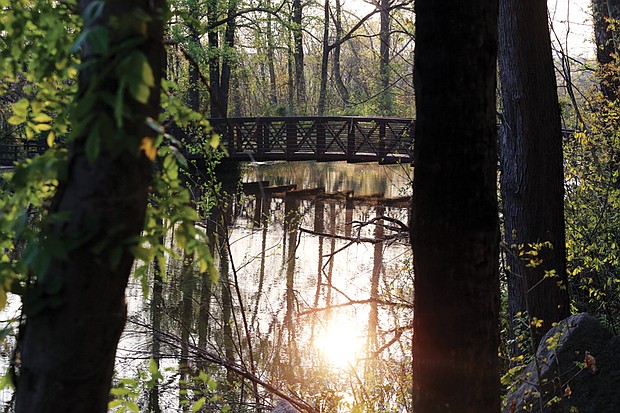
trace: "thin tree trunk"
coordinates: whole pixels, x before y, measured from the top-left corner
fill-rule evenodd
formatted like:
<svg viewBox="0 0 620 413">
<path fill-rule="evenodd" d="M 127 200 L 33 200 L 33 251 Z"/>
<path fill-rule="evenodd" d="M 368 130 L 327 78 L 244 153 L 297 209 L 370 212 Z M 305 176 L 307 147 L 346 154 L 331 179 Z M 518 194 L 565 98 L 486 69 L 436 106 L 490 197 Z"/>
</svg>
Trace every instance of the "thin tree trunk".
<svg viewBox="0 0 620 413">
<path fill-rule="evenodd" d="M 391 35 L 390 20 L 390 0 L 380 0 L 380 65 L 379 69 L 381 90 L 379 110 L 382 116 L 392 115 L 393 109 L 393 104 L 390 85 L 390 41 Z"/>
<path fill-rule="evenodd" d="M 163 292 L 163 280 L 158 263 L 156 260 L 152 263 L 153 273 L 153 283 L 151 301 L 151 318 L 153 335 L 152 338 L 152 358 L 159 369 L 161 354 L 161 342 L 160 335 L 162 327 L 162 312 L 164 307 Z M 160 388 L 157 382 L 149 392 L 148 411 L 154 413 L 161 413 L 160 398 Z M 161 245 L 165 244 L 162 236 L 159 241 Z"/>
<path fill-rule="evenodd" d="M 527 311 L 529 316 L 543 321 L 542 327 L 534 330 L 534 346 L 551 325 L 569 315 L 565 250 L 563 161 L 561 123 L 547 18 L 547 10 L 545 2 L 524 2 L 517 0 L 500 0 L 499 29 L 499 61 L 504 120 L 500 142 L 501 164 L 501 184 L 507 253 L 509 300 L 509 322 L 513 323 L 517 313 Z M 543 246 L 537 256 L 521 255 L 534 249 L 531 245 L 550 242 L 552 247 Z M 539 265 L 533 266 L 528 258 L 541 259 Z M 545 278 L 547 271 L 555 271 L 555 276 Z"/>
<path fill-rule="evenodd" d="M 277 91 L 277 83 L 275 65 L 275 51 L 274 36 L 273 32 L 272 23 L 273 19 L 271 13 L 267 17 L 266 39 L 267 47 L 267 55 L 269 74 L 269 99 L 270 105 L 274 108 L 278 105 Z"/>
<path fill-rule="evenodd" d="M 85 31 L 98 27 L 109 30 L 110 48 L 125 43 L 128 39 L 143 39 L 140 43 L 127 52 L 144 54 L 153 71 L 154 81 L 146 104 L 137 103 L 127 92 L 124 103 L 126 112 L 133 116 L 125 118 L 124 129 L 111 128 L 102 132 L 99 155 L 93 160 L 87 159 L 85 147 L 91 128 L 87 127 L 72 141 L 66 173 L 49 208 L 50 215 L 61 214 L 68 219 L 45 228 L 40 239 L 55 240 L 58 246 L 67 248 L 68 260 L 52 256 L 46 269 L 28 289 L 24 303 L 24 311 L 27 316 L 21 347 L 21 363 L 16 389 L 16 413 L 69 412 L 106 413 L 117 345 L 126 320 L 125 290 L 134 258 L 131 251 L 143 227 L 152 163 L 138 151 L 144 137 L 154 137 L 154 133 L 145 123 L 147 117 L 157 118 L 160 111 L 160 83 L 165 62 L 162 15 L 165 2 L 158 0 L 107 0 L 101 21 L 88 20 Z M 114 109 L 101 97 L 117 94 L 118 72 L 113 70 L 106 81 L 93 82 L 95 73 L 84 68 L 80 74 L 77 107 L 89 99 L 96 99 L 92 113 L 95 119 L 104 119 L 114 126 Z M 114 18 L 124 18 L 137 8 L 151 19 L 112 30 L 108 23 Z M 98 66 L 116 63 L 94 55 L 86 42 L 82 62 L 95 62 Z M 93 1 L 83 0 L 78 4 L 82 13 Z M 128 145 L 123 149 L 111 144 L 112 140 Z M 80 239 L 84 241 L 69 250 L 69 245 Z M 105 241 L 103 251 L 94 250 Z M 74 118 L 74 125 L 85 120 Z M 148 29 L 144 32 L 133 29 L 144 27 Z"/>
<path fill-rule="evenodd" d="M 342 44 L 339 40 L 343 37 L 342 16 L 342 8 L 340 0 L 336 0 L 335 3 L 335 42 L 333 56 L 333 73 L 334 81 L 338 90 L 340 97 L 342 100 L 345 108 L 349 106 L 350 96 L 349 92 L 343 80 L 341 66 L 341 48 Z"/>
<path fill-rule="evenodd" d="M 220 65 L 219 36 L 216 29 L 210 29 L 207 35 L 208 39 L 208 56 L 207 61 L 209 69 L 209 105 L 210 113 L 212 118 L 218 118 L 222 117 L 221 111 L 219 108 L 220 104 L 219 100 L 220 86 Z M 210 25 L 214 25 L 217 21 L 217 10 L 218 0 L 207 0 L 207 11 L 208 21 Z"/>
<path fill-rule="evenodd" d="M 416 124 L 414 191 L 411 230 L 415 269 L 414 348 L 414 412 L 419 413 L 483 412 L 496 413 L 500 409 L 498 348 L 499 342 L 499 281 L 498 272 L 499 238 L 496 193 L 496 140 L 495 107 L 497 24 L 497 0 L 472 0 L 465 2 L 439 2 L 435 0 L 416 0 L 416 52 L 415 56 Z"/>
<path fill-rule="evenodd" d="M 305 77 L 304 62 L 303 39 L 302 33 L 303 31 L 302 20 L 303 12 L 303 8 L 301 0 L 293 0 L 292 21 L 293 43 L 293 50 L 295 77 L 296 103 L 296 109 L 298 113 L 305 113 L 306 109 L 306 96 Z"/>
<path fill-rule="evenodd" d="M 607 0 L 608 11 L 609 17 L 615 26 L 615 30 L 613 30 L 612 35 L 614 42 L 616 51 L 620 51 L 620 30 L 617 25 L 620 24 L 620 0 Z"/>
<path fill-rule="evenodd" d="M 325 113 L 328 77 L 328 68 L 330 48 L 329 43 L 329 33 L 330 7 L 329 0 L 324 0 L 324 16 L 323 37 L 322 52 L 320 76 L 319 98 L 317 108 L 317 116 L 324 116 Z"/>
<path fill-rule="evenodd" d="M 181 305 L 180 324 L 181 350 L 179 364 L 179 408 L 183 411 L 188 411 L 189 407 L 189 381 L 191 373 L 189 366 L 189 353 L 190 339 L 193 323 L 193 299 L 195 282 L 193 272 L 191 256 L 184 255 L 182 269 L 179 281 L 182 294 Z"/>
</svg>

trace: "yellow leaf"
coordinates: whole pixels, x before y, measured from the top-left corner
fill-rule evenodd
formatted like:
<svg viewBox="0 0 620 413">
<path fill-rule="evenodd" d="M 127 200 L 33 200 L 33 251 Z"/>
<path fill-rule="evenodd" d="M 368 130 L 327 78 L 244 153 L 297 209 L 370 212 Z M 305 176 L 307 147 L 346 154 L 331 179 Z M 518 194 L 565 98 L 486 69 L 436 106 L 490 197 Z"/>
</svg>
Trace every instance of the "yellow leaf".
<svg viewBox="0 0 620 413">
<path fill-rule="evenodd" d="M 7 295 L 5 290 L 4 289 L 0 289 L 0 310 L 4 309 L 6 305 L 7 301 Z"/>
<path fill-rule="evenodd" d="M 213 149 L 217 149 L 219 147 L 220 143 L 220 135 L 218 134 L 213 134 L 211 137 L 209 144 Z"/>
<path fill-rule="evenodd" d="M 141 142 L 140 149 L 144 152 L 148 159 L 152 161 L 156 158 L 157 154 L 157 149 L 154 145 L 154 141 L 152 138 L 148 137 L 143 137 Z"/>
<path fill-rule="evenodd" d="M 50 131 L 50 132 L 47 137 L 47 143 L 49 147 L 52 147 L 54 145 L 55 139 L 55 135 L 53 131 Z"/>
<path fill-rule="evenodd" d="M 51 130 L 52 126 L 49 124 L 44 123 L 40 123 L 35 126 L 39 131 L 46 131 Z"/>
<path fill-rule="evenodd" d="M 8 123 L 12 125 L 18 125 L 24 122 L 25 120 L 26 119 L 16 115 L 12 115 L 8 120 Z"/>
<path fill-rule="evenodd" d="M 49 115 L 45 114 L 40 114 L 34 117 L 33 116 L 33 121 L 40 123 L 47 123 L 52 121 L 53 119 Z"/>
<path fill-rule="evenodd" d="M 149 87 L 153 87 L 155 84 L 154 75 L 151 67 L 146 58 L 142 61 L 142 83 Z"/>
</svg>

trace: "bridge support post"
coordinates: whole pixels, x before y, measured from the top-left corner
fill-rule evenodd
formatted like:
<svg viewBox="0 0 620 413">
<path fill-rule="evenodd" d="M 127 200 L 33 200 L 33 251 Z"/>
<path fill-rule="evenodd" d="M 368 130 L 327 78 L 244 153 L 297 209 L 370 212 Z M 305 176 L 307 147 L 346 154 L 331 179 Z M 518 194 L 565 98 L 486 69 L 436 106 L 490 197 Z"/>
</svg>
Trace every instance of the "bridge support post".
<svg viewBox="0 0 620 413">
<path fill-rule="evenodd" d="M 291 120 L 287 120 L 285 128 L 286 130 L 286 158 L 289 159 L 294 155 L 297 150 L 297 127 L 296 122 Z"/>
<path fill-rule="evenodd" d="M 349 160 L 354 160 L 355 157 L 356 139 L 355 140 L 356 135 L 355 130 L 356 126 L 356 122 L 354 119 L 350 119 L 349 122 L 347 141 L 347 151 L 346 155 Z"/>
<path fill-rule="evenodd" d="M 317 155 L 321 155 L 325 154 L 326 150 L 326 133 L 325 135 L 326 127 L 326 120 L 319 117 L 316 121 L 316 136 L 317 140 L 316 143 L 316 147 Z"/>
<path fill-rule="evenodd" d="M 257 120 L 255 134 L 255 138 L 257 146 L 257 155 L 261 155 L 265 154 L 267 147 L 268 143 L 266 133 L 266 128 L 269 127 L 260 120 Z"/>
<path fill-rule="evenodd" d="M 383 163 L 386 156 L 387 155 L 386 150 L 386 125 L 387 121 L 383 119 L 378 120 L 379 124 L 379 138 L 377 148 L 379 163 Z"/>
</svg>

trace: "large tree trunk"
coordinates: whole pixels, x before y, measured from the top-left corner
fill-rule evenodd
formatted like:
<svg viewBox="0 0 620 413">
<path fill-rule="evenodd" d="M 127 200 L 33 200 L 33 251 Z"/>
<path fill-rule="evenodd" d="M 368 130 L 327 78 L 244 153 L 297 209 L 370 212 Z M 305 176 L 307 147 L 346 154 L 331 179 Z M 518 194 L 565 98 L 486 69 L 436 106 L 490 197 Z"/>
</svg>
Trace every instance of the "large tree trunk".
<svg viewBox="0 0 620 413">
<path fill-rule="evenodd" d="M 496 192 L 496 139 L 495 106 L 497 26 L 497 0 L 444 1 L 416 0 L 416 20 L 415 88 L 417 108 L 413 210 L 411 230 L 415 269 L 414 366 L 414 409 L 416 413 L 484 412 L 497 413 L 500 404 L 498 346 L 499 280 L 498 273 L 499 237 Z"/>
<path fill-rule="evenodd" d="M 542 327 L 533 330 L 536 343 L 551 325 L 569 315 L 565 250 L 565 234 L 563 208 L 563 161 L 561 124 L 545 2 L 523 2 L 519 0 L 500 0 L 499 28 L 499 63 L 504 112 L 504 119 L 500 141 L 502 198 L 507 252 L 509 300 L 509 315 L 511 324 L 517 313 L 527 311 L 530 317 L 543 321 Z M 542 246 L 536 257 L 528 254 L 536 248 L 531 245 L 550 242 L 552 247 Z M 543 260 L 534 266 L 530 258 Z M 544 276 L 549 271 L 555 271 L 555 276 Z"/>
<path fill-rule="evenodd" d="M 153 71 L 154 83 L 146 104 L 138 103 L 126 92 L 124 102 L 125 111 L 132 114 L 121 130 L 114 127 L 114 110 L 104 98 L 116 94 L 122 72 L 113 69 L 115 55 L 109 58 L 94 55 L 88 44 L 84 45 L 83 63 L 97 59 L 96 67 L 112 67 L 107 78 L 101 82 L 101 73 L 85 69 L 80 75 L 80 89 L 76 107 L 89 104 L 95 99 L 91 113 L 100 123 L 104 118 L 109 124 L 108 130 L 102 129 L 98 156 L 87 159 L 86 144 L 91 127 L 84 127 L 71 144 L 68 168 L 50 208 L 50 214 L 66 213 L 68 219 L 46 228 L 40 237 L 55 243 L 60 248 L 67 248 L 67 259 L 52 256 L 46 269 L 28 289 L 24 302 L 24 311 L 27 317 L 21 350 L 21 363 L 16 390 L 16 412 L 23 413 L 63 412 L 106 412 L 117 344 L 126 320 L 125 289 L 134 258 L 131 251 L 143 227 L 152 164 L 139 149 L 144 137 L 152 137 L 154 133 L 146 124 L 145 117 L 157 118 L 159 114 L 160 82 L 164 62 L 162 17 L 165 2 L 161 0 L 107 0 L 101 21 L 88 21 L 85 31 L 97 26 L 109 31 L 111 48 L 126 43 L 127 39 L 143 39 L 141 44 L 125 51 L 128 56 L 139 51 L 143 52 Z M 120 27 L 111 26 L 111 20 L 131 16 L 149 16 L 151 20 L 127 21 Z M 82 11 L 94 2 L 83 0 L 79 3 Z M 75 117 L 74 127 L 85 121 L 83 117 Z"/>
</svg>

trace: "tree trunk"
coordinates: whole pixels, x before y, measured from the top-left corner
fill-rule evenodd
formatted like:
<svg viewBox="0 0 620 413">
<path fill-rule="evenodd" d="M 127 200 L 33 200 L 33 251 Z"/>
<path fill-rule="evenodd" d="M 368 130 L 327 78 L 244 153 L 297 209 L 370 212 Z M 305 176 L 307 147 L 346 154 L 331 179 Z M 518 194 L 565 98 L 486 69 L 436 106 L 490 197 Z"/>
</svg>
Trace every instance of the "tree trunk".
<svg viewBox="0 0 620 413">
<path fill-rule="evenodd" d="M 509 322 L 513 323 L 516 314 L 527 310 L 529 317 L 543 320 L 543 326 L 532 331 L 536 344 L 551 325 L 569 315 L 565 250 L 565 234 L 563 208 L 564 185 L 561 123 L 547 18 L 547 10 L 545 2 L 524 2 L 516 0 L 500 0 L 499 29 L 499 59 L 501 86 L 504 108 L 504 120 L 500 142 L 501 164 L 501 183 L 507 255 L 509 299 Z M 536 257 L 529 254 L 534 248 L 532 244 L 550 242 L 552 247 L 542 246 Z M 545 277 L 545 273 L 553 270 L 556 276 Z M 543 261 L 533 266 L 529 258 Z"/>
<path fill-rule="evenodd" d="M 415 268 L 414 367 L 414 411 L 418 413 L 483 412 L 496 413 L 499 409 L 499 363 L 497 352 L 499 341 L 498 317 L 499 307 L 498 247 L 499 239 L 496 191 L 496 137 L 495 106 L 497 26 L 497 0 L 479 0 L 446 2 L 416 0 L 416 52 L 415 56 L 416 126 L 414 189 L 411 231 Z"/>
<path fill-rule="evenodd" d="M 341 59 L 341 49 L 342 45 L 340 41 L 343 35 L 342 18 L 342 8 L 340 0 L 335 0 L 335 40 L 333 56 L 333 74 L 334 80 L 340 96 L 346 109 L 349 105 L 350 97 L 349 91 L 343 81 L 340 61 Z"/>
<path fill-rule="evenodd" d="M 295 77 L 296 103 L 296 111 L 299 113 L 305 113 L 306 109 L 306 92 L 305 83 L 304 60 L 302 29 L 302 20 L 303 12 L 301 0 L 293 0 L 292 6 L 293 8 L 292 13 L 293 50 Z"/>
<path fill-rule="evenodd" d="M 320 86 L 318 103 L 317 108 L 317 116 L 324 116 L 325 114 L 328 74 L 328 68 L 330 48 L 329 43 L 329 29 L 330 9 L 329 0 L 325 0 L 324 5 L 324 14 L 323 41 L 320 76 Z"/>
<path fill-rule="evenodd" d="M 380 3 L 380 64 L 379 70 L 380 78 L 380 87 L 381 89 L 379 111 L 382 116 L 387 116 L 392 115 L 393 109 L 393 105 L 390 87 L 390 37 L 391 32 L 390 23 L 390 0 L 381 0 Z"/>
<path fill-rule="evenodd" d="M 190 394 L 189 390 L 190 384 L 191 370 L 189 364 L 189 355 L 190 339 L 193 328 L 193 309 L 195 282 L 192 256 L 185 254 L 182 263 L 182 268 L 179 280 L 179 286 L 182 293 L 182 297 L 179 317 L 180 321 L 180 337 L 181 341 L 180 346 L 179 371 L 179 410 L 184 412 L 189 410 Z"/>
<path fill-rule="evenodd" d="M 92 112 L 97 120 L 110 122 L 100 135 L 99 155 L 90 161 L 86 155 L 89 126 L 72 141 L 67 170 L 50 208 L 50 214 L 67 213 L 68 220 L 50 225 L 41 235 L 41 239 L 58 240 L 59 246 L 67 248 L 68 260 L 51 256 L 48 268 L 28 289 L 24 301 L 24 311 L 27 317 L 21 349 L 21 363 L 16 390 L 16 413 L 66 412 L 106 412 L 117 344 L 126 320 L 125 289 L 134 258 L 131 250 L 143 227 L 152 164 L 139 149 L 144 137 L 153 137 L 154 131 L 145 122 L 146 117 L 158 118 L 159 113 L 160 83 L 164 64 L 162 15 L 165 2 L 161 0 L 107 0 L 101 21 L 88 21 L 85 30 L 97 27 L 108 31 L 112 48 L 126 43 L 128 39 L 142 39 L 142 43 L 125 52 L 132 53 L 143 52 L 153 71 L 154 81 L 146 104 L 138 103 L 126 92 L 124 103 L 125 112 L 132 114 L 121 129 L 113 128 L 114 110 L 103 97 L 116 94 L 122 71 L 110 70 L 107 78 L 101 82 L 100 73 L 85 69 L 81 72 L 77 107 L 97 99 Z M 85 43 L 82 62 L 94 61 L 97 67 L 119 65 L 115 60 L 91 53 L 89 45 Z M 113 27 L 112 20 L 130 15 L 151 17 L 144 21 L 140 16 L 120 27 Z M 83 0 L 79 6 L 83 12 L 93 1 Z M 86 120 L 76 118 L 74 126 Z M 120 148 L 118 142 L 123 142 L 126 148 Z"/>
<path fill-rule="evenodd" d="M 219 112 L 219 117 L 227 117 L 229 101 L 231 78 L 232 65 L 234 62 L 232 58 L 232 54 L 235 44 L 235 39 L 236 25 L 235 16 L 237 12 L 237 0 L 230 0 L 229 4 L 226 28 L 224 38 L 224 43 L 225 51 L 222 60 L 222 71 L 220 76 L 220 80 L 218 96 L 220 105 Z"/>
<path fill-rule="evenodd" d="M 209 102 L 210 116 L 213 118 L 221 118 L 222 116 L 219 99 L 220 81 L 220 65 L 219 36 L 216 28 L 212 28 L 208 32 L 208 48 L 207 61 L 209 69 Z M 209 25 L 214 26 L 217 21 L 218 12 L 217 8 L 218 4 L 218 0 L 207 0 L 207 12 Z"/>
<path fill-rule="evenodd" d="M 198 67 L 196 65 L 190 64 L 188 70 L 189 70 L 188 79 L 189 84 L 188 91 L 188 106 L 193 110 L 199 112 L 200 110 L 200 83 L 200 75 Z M 190 33 L 190 41 L 196 46 L 200 45 L 200 40 L 199 35 L 195 27 L 192 24 L 188 29 Z"/>
<path fill-rule="evenodd" d="M 620 51 L 620 30 L 617 25 L 620 23 L 620 0 L 607 0 L 608 12 L 610 18 L 615 28 L 612 32 L 612 36 L 614 41 L 616 51 Z"/>
<path fill-rule="evenodd" d="M 275 65 L 275 51 L 274 36 L 273 32 L 272 23 L 273 18 L 270 13 L 267 17 L 266 39 L 267 47 L 267 55 L 269 74 L 269 102 L 272 107 L 272 109 L 276 107 L 278 103 L 277 92 L 277 83 Z"/>
<path fill-rule="evenodd" d="M 607 100 L 612 101 L 617 100 L 620 89 L 620 79 L 618 75 L 618 68 L 612 64 L 616 61 L 613 56 L 615 49 L 612 34 L 609 23 L 609 14 L 606 0 L 592 0 L 593 25 L 595 38 L 596 52 L 601 93 Z"/>
</svg>

